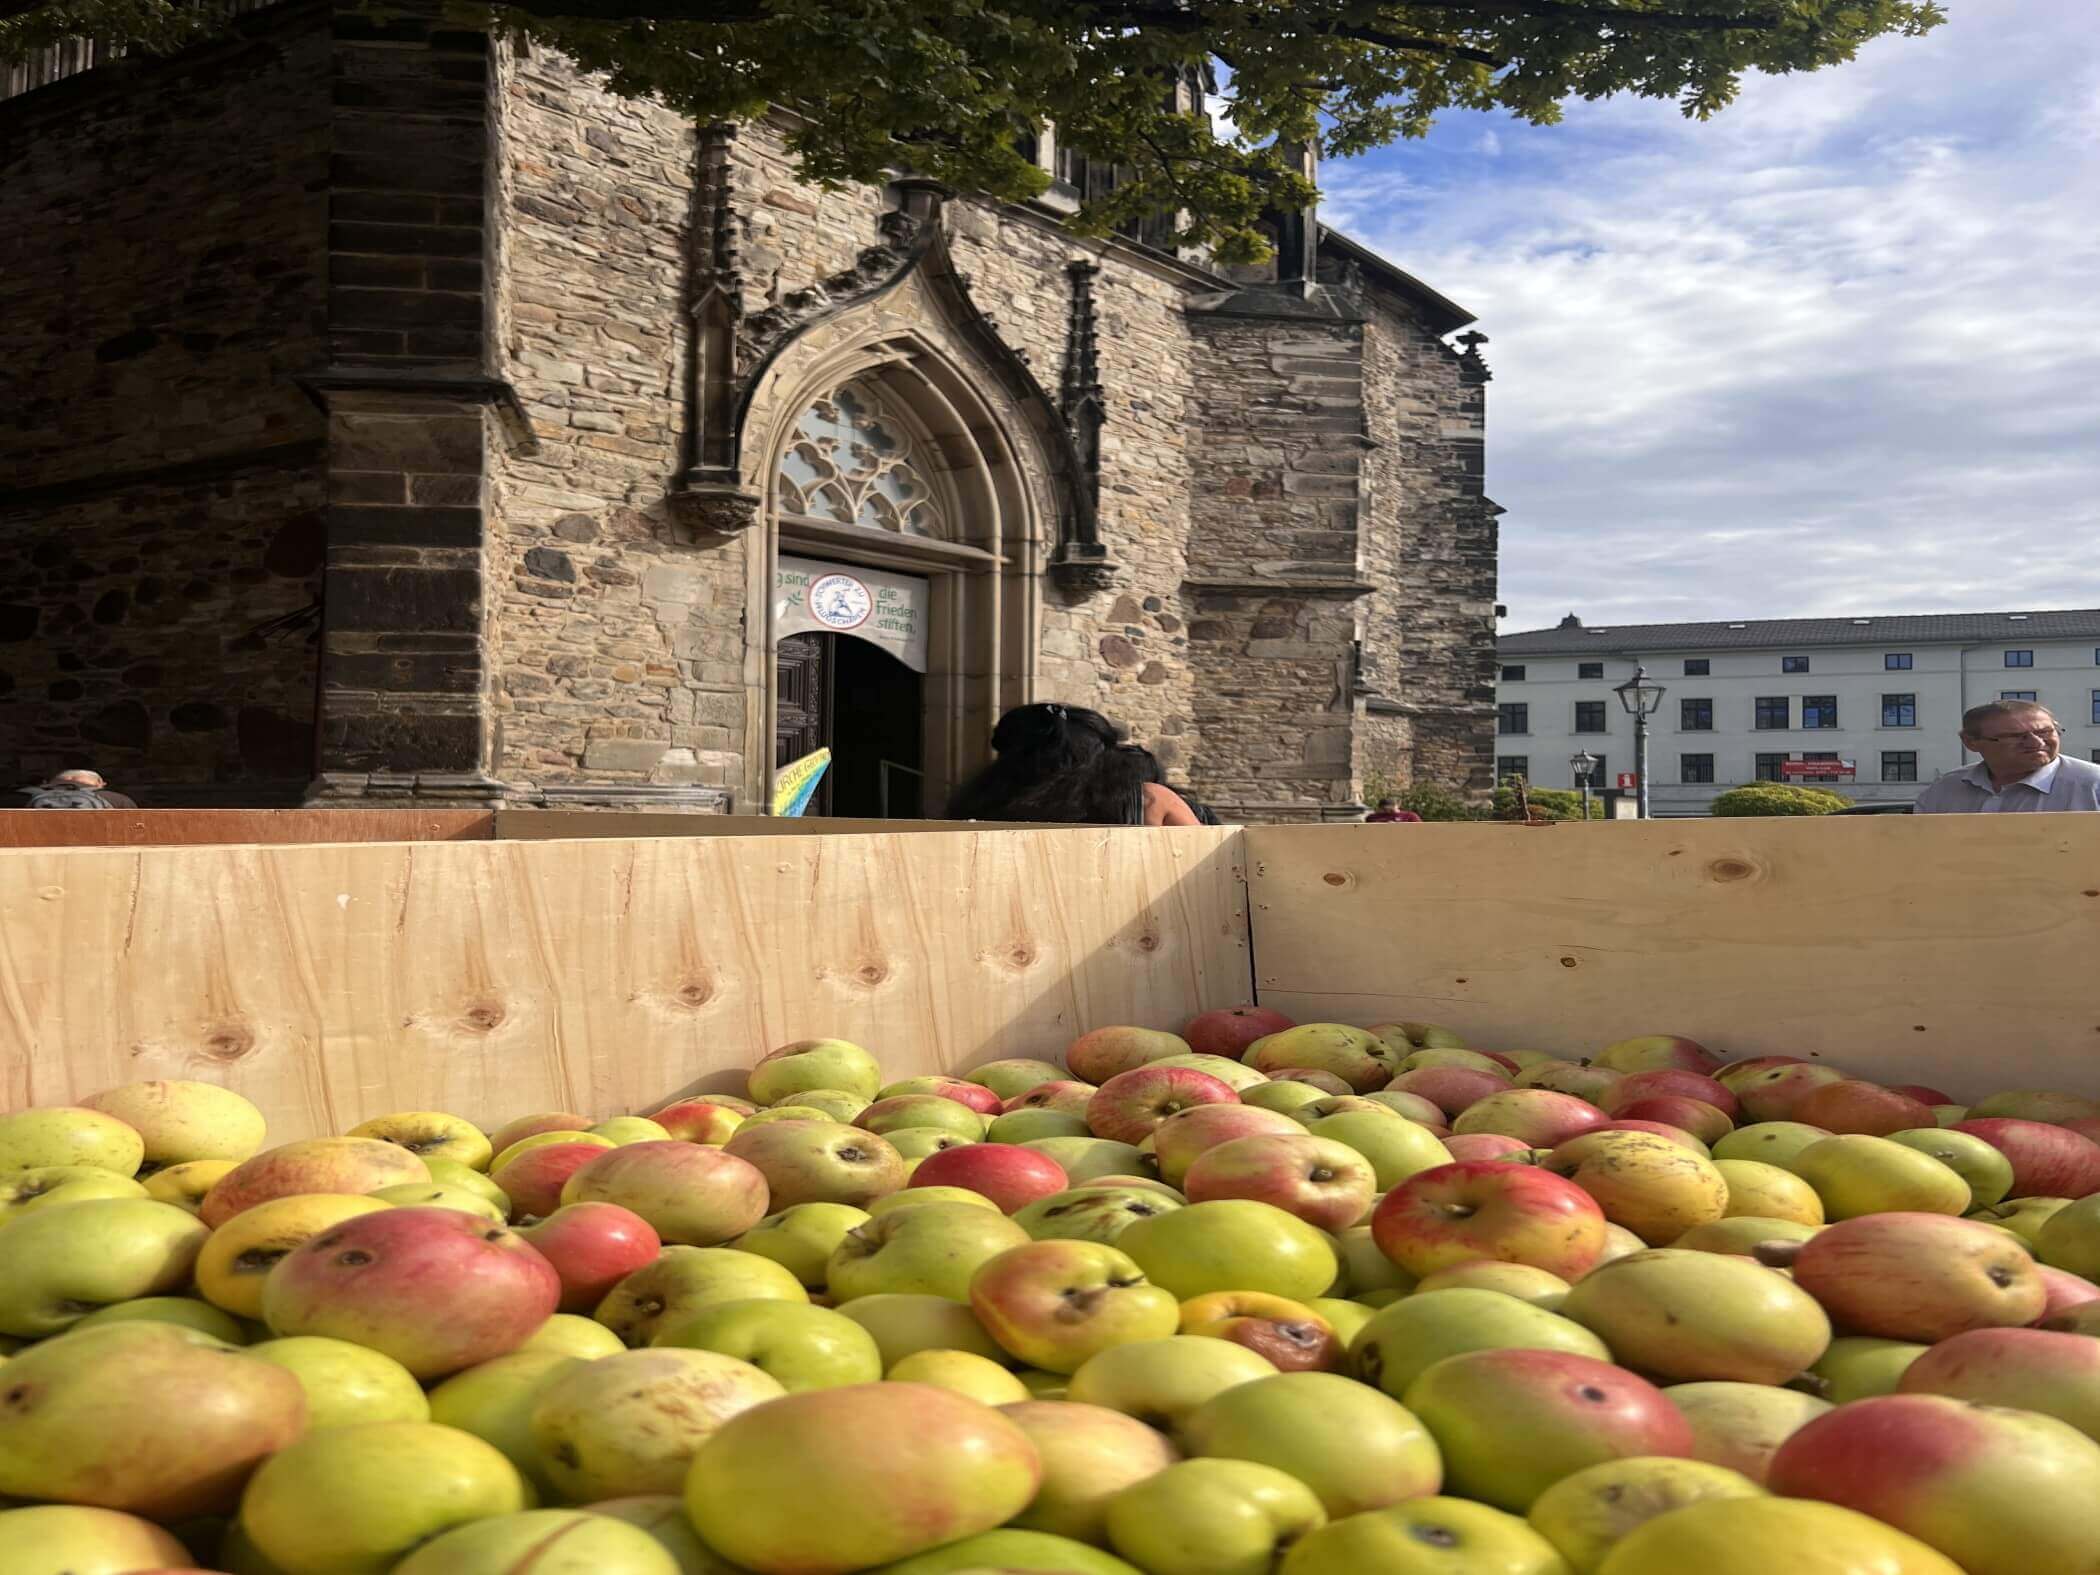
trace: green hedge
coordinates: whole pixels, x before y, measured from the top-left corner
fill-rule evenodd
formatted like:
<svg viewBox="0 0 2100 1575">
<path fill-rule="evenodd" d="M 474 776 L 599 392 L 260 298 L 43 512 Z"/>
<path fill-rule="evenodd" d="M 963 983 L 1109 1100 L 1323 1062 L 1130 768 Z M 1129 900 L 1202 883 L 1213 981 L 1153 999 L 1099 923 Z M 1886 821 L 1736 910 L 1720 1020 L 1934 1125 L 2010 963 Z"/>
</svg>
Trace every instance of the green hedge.
<svg viewBox="0 0 2100 1575">
<path fill-rule="evenodd" d="M 1712 800 L 1711 814 L 1718 817 L 1755 817 L 1821 815 L 1851 807 L 1852 801 L 1843 795 L 1827 790 L 1789 784 L 1761 782 L 1730 789 Z"/>
</svg>

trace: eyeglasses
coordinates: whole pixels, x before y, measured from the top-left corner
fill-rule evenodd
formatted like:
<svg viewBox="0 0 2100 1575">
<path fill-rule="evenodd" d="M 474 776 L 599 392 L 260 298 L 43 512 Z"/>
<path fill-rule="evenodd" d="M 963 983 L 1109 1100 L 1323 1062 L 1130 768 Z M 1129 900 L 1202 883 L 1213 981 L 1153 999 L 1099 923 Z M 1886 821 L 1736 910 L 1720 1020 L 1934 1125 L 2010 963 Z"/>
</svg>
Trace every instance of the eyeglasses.
<svg viewBox="0 0 2100 1575">
<path fill-rule="evenodd" d="M 2045 742 L 2060 735 L 2060 729 L 2054 726 L 1999 734 L 1980 734 L 1975 736 L 1979 742 L 2010 742 L 2031 738 Z"/>
</svg>

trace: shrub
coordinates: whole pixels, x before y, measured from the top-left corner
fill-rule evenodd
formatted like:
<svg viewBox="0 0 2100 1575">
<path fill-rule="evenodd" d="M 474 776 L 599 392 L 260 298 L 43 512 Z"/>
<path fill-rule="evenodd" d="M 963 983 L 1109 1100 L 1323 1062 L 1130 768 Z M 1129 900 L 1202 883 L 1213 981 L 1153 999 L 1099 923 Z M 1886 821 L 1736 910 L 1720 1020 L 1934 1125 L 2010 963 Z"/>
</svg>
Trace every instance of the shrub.
<svg viewBox="0 0 2100 1575">
<path fill-rule="evenodd" d="M 1564 790 L 1529 787 L 1527 795 L 1530 806 L 1550 821 L 1569 821 L 1583 818 L 1580 790 Z M 1506 778 L 1494 791 L 1494 813 L 1497 818 L 1512 818 L 1515 812 L 1516 797 L 1512 778 Z M 1589 808 L 1590 819 L 1605 819 L 1602 800 L 1593 795 Z"/>
<path fill-rule="evenodd" d="M 1711 815 L 1722 817 L 1753 817 L 1821 815 L 1850 807 L 1852 801 L 1843 795 L 1828 790 L 1780 783 L 1760 782 L 1730 789 L 1712 800 Z"/>
<path fill-rule="evenodd" d="M 1381 796 L 1395 799 L 1398 807 L 1415 812 L 1425 821 L 1471 821 L 1483 818 L 1484 810 L 1466 802 L 1461 796 L 1449 789 L 1433 783 L 1417 783 L 1389 791 Z"/>
</svg>

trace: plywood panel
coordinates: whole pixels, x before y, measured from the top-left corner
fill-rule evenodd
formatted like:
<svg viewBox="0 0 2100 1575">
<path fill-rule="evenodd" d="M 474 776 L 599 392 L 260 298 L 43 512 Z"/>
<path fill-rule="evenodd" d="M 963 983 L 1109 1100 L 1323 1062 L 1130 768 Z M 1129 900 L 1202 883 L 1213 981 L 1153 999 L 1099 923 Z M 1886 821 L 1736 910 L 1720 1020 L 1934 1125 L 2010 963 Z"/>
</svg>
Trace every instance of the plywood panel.
<svg viewBox="0 0 2100 1575">
<path fill-rule="evenodd" d="M 1485 1047 L 1585 1052 L 1635 1033 L 1684 1033 L 1731 1057 L 1779 1053 L 1821 1057 L 1863 1076 L 1940 1086 L 1963 1098 L 2014 1086 L 2060 1086 L 2100 1095 L 2100 816 L 2031 815 L 1657 822 L 1539 827 L 1444 825 L 1252 828 L 1246 835 L 1259 999 L 1301 1020 L 1448 1022 Z"/>
<path fill-rule="evenodd" d="M 492 836 L 495 818 L 488 810 L 405 807 L 337 810 L 270 809 L 248 810 L 166 810 L 112 811 L 0 810 L 0 848 L 271 844 L 345 842 L 485 840 Z"/>
<path fill-rule="evenodd" d="M 957 831 L 965 827 L 955 822 L 743 815 L 683 814 L 655 811 L 592 811 L 505 808 L 495 812 L 495 836 L 499 839 L 522 840 L 658 837 L 899 835 Z M 1013 829 L 1006 823 L 969 823 L 976 829 Z"/>
<path fill-rule="evenodd" d="M 279 1139 L 335 1131 L 388 1110 L 438 1108 L 485 1121 L 568 1107 L 599 1116 L 652 1107 L 682 1090 L 728 1086 L 765 1050 L 796 1038 L 836 1034 L 869 1046 L 895 1075 L 965 1066 L 1001 1055 L 1056 1053 L 1082 1028 L 1110 1023 L 1176 1024 L 1203 1006 L 1246 998 L 1250 985 L 1234 831 L 1074 830 L 861 836 L 0 852 L 0 1108 L 61 1102 L 132 1077 L 198 1077 L 236 1087 L 263 1106 Z"/>
</svg>

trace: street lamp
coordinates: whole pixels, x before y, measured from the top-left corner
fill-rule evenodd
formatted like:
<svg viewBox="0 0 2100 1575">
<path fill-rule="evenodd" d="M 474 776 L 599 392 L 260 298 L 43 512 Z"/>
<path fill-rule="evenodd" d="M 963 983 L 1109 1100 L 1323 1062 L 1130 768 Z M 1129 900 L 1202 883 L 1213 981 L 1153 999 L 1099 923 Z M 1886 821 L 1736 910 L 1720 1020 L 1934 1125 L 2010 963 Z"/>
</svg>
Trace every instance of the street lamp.
<svg viewBox="0 0 2100 1575">
<path fill-rule="evenodd" d="M 1592 777 L 1598 762 L 1598 757 L 1586 751 L 1579 751 L 1570 758 L 1573 776 L 1581 796 L 1581 817 L 1586 824 L 1590 818 L 1590 793 Z"/>
<path fill-rule="evenodd" d="M 1637 818 L 1648 819 L 1650 807 L 1647 736 L 1647 718 L 1655 713 L 1665 692 L 1663 686 L 1648 679 L 1644 666 L 1637 664 L 1634 677 L 1614 688 L 1626 711 L 1634 717 L 1637 806 Z"/>
</svg>

